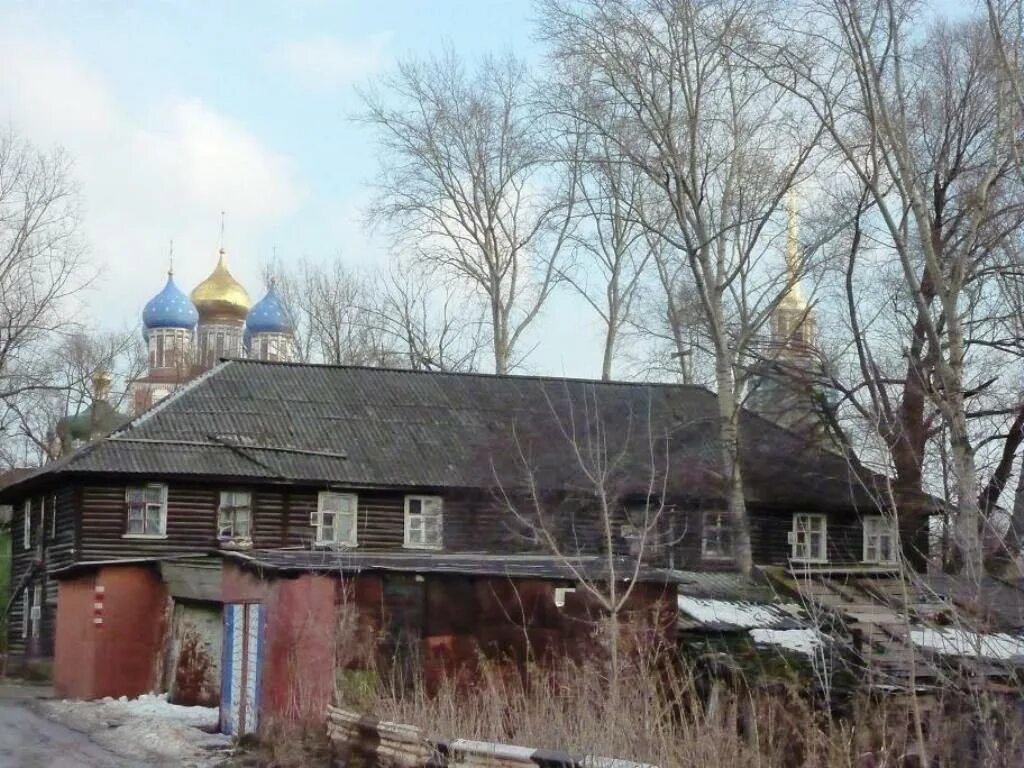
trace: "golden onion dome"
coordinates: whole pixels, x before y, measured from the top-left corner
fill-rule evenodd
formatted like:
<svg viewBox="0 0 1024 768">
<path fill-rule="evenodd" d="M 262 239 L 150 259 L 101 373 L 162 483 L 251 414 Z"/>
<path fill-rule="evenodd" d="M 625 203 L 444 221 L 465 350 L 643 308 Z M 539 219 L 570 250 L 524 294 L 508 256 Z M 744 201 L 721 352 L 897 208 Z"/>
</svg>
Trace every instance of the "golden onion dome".
<svg viewBox="0 0 1024 768">
<path fill-rule="evenodd" d="M 251 306 L 250 298 L 246 290 L 230 273 L 225 264 L 225 251 L 221 247 L 217 265 L 211 274 L 192 291 L 191 299 L 198 312 L 201 321 L 229 320 L 244 321 Z"/>
</svg>

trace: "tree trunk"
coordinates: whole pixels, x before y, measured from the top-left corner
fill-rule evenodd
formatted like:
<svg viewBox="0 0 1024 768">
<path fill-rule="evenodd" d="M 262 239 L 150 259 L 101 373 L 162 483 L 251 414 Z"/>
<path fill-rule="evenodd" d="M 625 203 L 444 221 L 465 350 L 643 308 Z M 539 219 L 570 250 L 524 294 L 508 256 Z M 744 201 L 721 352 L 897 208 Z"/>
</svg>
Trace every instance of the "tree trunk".
<svg viewBox="0 0 1024 768">
<path fill-rule="evenodd" d="M 602 372 L 601 377 L 603 381 L 607 381 L 611 380 L 612 374 L 612 366 L 614 355 L 614 351 L 616 330 L 610 323 L 606 333 L 602 363 Z"/>
<path fill-rule="evenodd" d="M 716 365 L 716 375 L 718 394 L 721 453 L 724 488 L 728 514 L 733 526 L 736 568 L 743 575 L 752 574 L 753 560 L 749 524 L 746 511 L 739 454 L 740 437 L 738 425 L 739 409 L 735 395 L 732 365 L 726 354 L 719 353 Z"/>
<path fill-rule="evenodd" d="M 967 430 L 966 418 L 961 410 L 953 414 L 950 425 L 950 439 L 958 497 L 956 527 L 956 537 L 961 559 L 960 572 L 971 578 L 980 579 L 984 572 L 983 551 L 981 537 L 980 515 L 977 500 L 976 472 L 974 458 L 974 453 Z"/>
</svg>

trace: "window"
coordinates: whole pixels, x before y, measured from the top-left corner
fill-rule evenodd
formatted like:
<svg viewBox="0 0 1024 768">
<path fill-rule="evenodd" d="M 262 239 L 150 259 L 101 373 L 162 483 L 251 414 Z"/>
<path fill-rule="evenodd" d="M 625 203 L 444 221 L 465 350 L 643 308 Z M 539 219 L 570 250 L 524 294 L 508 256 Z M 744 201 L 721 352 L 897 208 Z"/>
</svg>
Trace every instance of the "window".
<svg viewBox="0 0 1024 768">
<path fill-rule="evenodd" d="M 410 548 L 440 549 L 442 545 L 442 501 L 441 497 L 425 496 L 406 496 L 405 501 L 405 537 L 404 546 Z"/>
<path fill-rule="evenodd" d="M 50 533 L 51 539 L 55 539 L 57 535 L 57 497 L 55 493 L 54 495 L 51 495 L 50 502 L 51 517 L 50 519 L 51 529 Z"/>
<path fill-rule="evenodd" d="M 703 514 L 701 547 L 703 559 L 715 559 L 730 560 L 734 557 L 733 536 L 732 529 L 727 512 L 719 511 L 705 511 Z"/>
<path fill-rule="evenodd" d="M 162 537 L 166 535 L 167 490 L 166 485 L 158 484 L 151 484 L 145 486 L 128 488 L 126 492 L 127 514 L 126 536 L 143 537 Z"/>
<path fill-rule="evenodd" d="M 878 563 L 883 564 L 896 563 L 898 555 L 897 543 L 898 539 L 898 533 L 895 520 L 880 516 L 864 517 L 863 526 L 863 561 L 867 563 Z"/>
<path fill-rule="evenodd" d="M 38 639 L 40 635 L 40 630 L 42 614 L 42 583 L 36 583 L 33 588 L 32 604 L 29 612 L 32 638 Z"/>
<path fill-rule="evenodd" d="M 23 549 L 31 549 L 31 501 L 27 498 L 23 505 Z"/>
<path fill-rule="evenodd" d="M 29 613 L 30 609 L 29 602 L 29 593 L 27 585 L 23 590 L 22 595 L 22 616 L 21 635 L 22 639 L 26 639 L 28 636 L 29 622 Z"/>
<path fill-rule="evenodd" d="M 790 534 L 791 552 L 791 560 L 805 562 L 827 562 L 826 538 L 827 534 L 826 519 L 825 515 L 799 513 L 793 516 L 793 529 Z"/>
<path fill-rule="evenodd" d="M 221 491 L 220 496 L 220 503 L 218 511 L 218 539 L 249 539 L 251 535 L 251 497 L 249 492 L 239 491 Z"/>
<path fill-rule="evenodd" d="M 357 495 L 331 492 L 321 492 L 318 497 L 318 508 L 311 521 L 316 529 L 316 544 L 348 546 L 357 546 Z"/>
</svg>

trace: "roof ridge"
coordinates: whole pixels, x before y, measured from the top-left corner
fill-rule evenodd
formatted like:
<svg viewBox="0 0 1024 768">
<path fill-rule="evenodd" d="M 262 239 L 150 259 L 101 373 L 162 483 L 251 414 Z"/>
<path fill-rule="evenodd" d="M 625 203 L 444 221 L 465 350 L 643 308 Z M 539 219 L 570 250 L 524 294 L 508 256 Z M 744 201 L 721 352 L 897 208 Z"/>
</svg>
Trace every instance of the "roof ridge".
<svg viewBox="0 0 1024 768">
<path fill-rule="evenodd" d="M 443 376 L 505 380 L 527 380 L 557 382 L 587 383 L 608 386 L 653 387 L 694 390 L 714 395 L 713 391 L 705 385 L 689 383 L 615 379 L 611 380 L 574 376 L 508 373 L 502 374 L 478 371 L 443 371 L 415 369 L 392 366 L 377 366 L 361 364 L 319 363 L 300 361 L 275 361 L 235 357 L 221 359 L 222 364 L 227 362 L 270 367 L 300 367 L 345 370 L 359 370 L 400 373 L 433 376 Z"/>
</svg>

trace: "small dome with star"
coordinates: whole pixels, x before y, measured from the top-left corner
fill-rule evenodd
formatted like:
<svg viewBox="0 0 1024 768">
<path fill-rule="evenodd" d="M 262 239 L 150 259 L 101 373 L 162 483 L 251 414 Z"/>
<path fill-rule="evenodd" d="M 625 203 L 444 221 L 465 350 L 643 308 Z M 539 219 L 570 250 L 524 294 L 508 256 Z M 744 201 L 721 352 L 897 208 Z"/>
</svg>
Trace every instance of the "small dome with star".
<svg viewBox="0 0 1024 768">
<path fill-rule="evenodd" d="M 168 278 L 164 288 L 145 305 L 142 315 L 144 336 L 148 338 L 148 332 L 153 329 L 164 328 L 175 328 L 189 330 L 193 330 L 198 321 L 198 312 L 189 297 L 175 284 L 172 273 L 168 271 Z"/>
<path fill-rule="evenodd" d="M 250 337 L 257 334 L 266 333 L 291 334 L 294 330 L 294 326 L 284 305 L 273 283 L 271 283 L 266 295 L 251 308 L 246 319 L 246 336 Z"/>
</svg>

